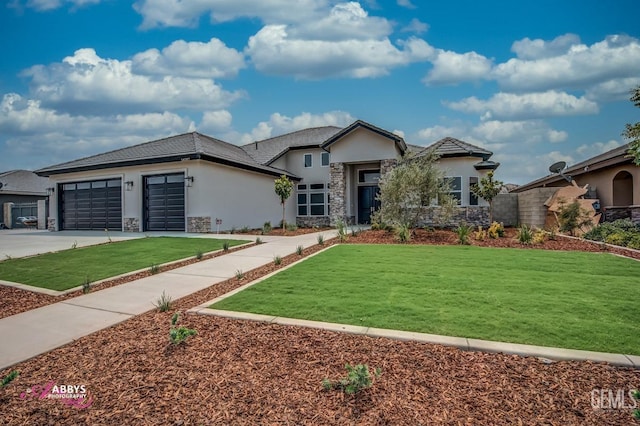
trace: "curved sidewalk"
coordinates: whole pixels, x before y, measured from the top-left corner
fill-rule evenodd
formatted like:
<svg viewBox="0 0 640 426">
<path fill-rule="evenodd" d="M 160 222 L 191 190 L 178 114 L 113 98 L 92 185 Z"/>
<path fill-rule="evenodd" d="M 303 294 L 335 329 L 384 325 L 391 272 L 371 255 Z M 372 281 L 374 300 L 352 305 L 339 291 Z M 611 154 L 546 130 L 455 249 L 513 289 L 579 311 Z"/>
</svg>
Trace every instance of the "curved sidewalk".
<svg viewBox="0 0 640 426">
<path fill-rule="evenodd" d="M 0 370 L 54 349 L 92 333 L 119 323 L 155 308 L 154 304 L 163 292 L 175 300 L 186 296 L 233 277 L 237 270 L 248 271 L 273 262 L 274 255 L 284 256 L 295 253 L 298 245 L 305 247 L 317 244 L 317 237 L 320 233 L 327 239 L 335 237 L 337 231 L 332 230 L 292 237 L 261 237 L 265 243 L 148 277 L 62 301 L 8 317 L 0 319 L 0 341 L 4 342 L 0 348 Z M 255 240 L 256 236 L 238 235 L 240 239 Z M 228 238 L 227 234 L 219 237 Z"/>
</svg>

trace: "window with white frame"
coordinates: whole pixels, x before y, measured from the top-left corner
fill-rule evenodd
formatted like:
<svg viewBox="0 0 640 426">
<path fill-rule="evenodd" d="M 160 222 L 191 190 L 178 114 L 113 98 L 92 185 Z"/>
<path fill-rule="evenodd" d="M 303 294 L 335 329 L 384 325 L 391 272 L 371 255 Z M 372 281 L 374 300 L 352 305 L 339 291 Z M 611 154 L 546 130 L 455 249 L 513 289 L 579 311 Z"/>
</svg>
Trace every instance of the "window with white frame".
<svg viewBox="0 0 640 426">
<path fill-rule="evenodd" d="M 304 154 L 304 167 L 307 168 L 311 168 L 312 166 L 312 154 L 310 153 L 306 153 L 308 154 Z"/>
<path fill-rule="evenodd" d="M 321 166 L 324 167 L 328 167 L 330 163 L 330 154 L 327 152 L 322 152 L 321 155 Z"/>
<path fill-rule="evenodd" d="M 477 206 L 478 204 L 478 197 L 470 190 L 474 187 L 478 187 L 478 177 L 469 177 L 469 205 L 473 206 Z"/>
<path fill-rule="evenodd" d="M 328 215 L 329 207 L 329 192 L 328 194 L 329 185 L 322 183 L 316 183 L 312 184 L 298 184 L 297 189 L 297 210 L 298 216 L 324 216 Z"/>
<path fill-rule="evenodd" d="M 462 177 L 459 176 L 455 177 L 445 177 L 445 180 L 448 182 L 450 190 L 449 193 L 453 198 L 457 200 L 457 204 L 460 205 L 462 202 Z"/>
</svg>

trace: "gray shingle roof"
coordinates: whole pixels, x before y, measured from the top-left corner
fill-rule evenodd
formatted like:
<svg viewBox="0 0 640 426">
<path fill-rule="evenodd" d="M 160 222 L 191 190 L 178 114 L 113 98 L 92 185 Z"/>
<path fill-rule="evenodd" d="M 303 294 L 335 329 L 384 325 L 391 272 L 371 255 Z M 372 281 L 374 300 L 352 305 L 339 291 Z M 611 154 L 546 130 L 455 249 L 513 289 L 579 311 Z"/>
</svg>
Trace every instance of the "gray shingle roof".
<svg viewBox="0 0 640 426">
<path fill-rule="evenodd" d="M 485 149 L 457 139 L 450 137 L 446 137 L 423 149 L 423 153 L 431 149 L 435 149 L 436 154 L 442 157 L 473 156 L 486 160 L 492 156 L 494 153 Z"/>
<path fill-rule="evenodd" d="M 338 132 L 327 139 L 322 145 L 323 148 L 326 148 L 354 130 L 361 127 L 393 140 L 401 151 L 403 154 L 407 149 L 407 145 L 402 137 L 393 133 L 373 125 L 362 120 L 358 120 L 350 125 L 342 129 Z"/>
<path fill-rule="evenodd" d="M 325 126 L 300 130 L 260 141 L 253 142 L 244 146 L 240 147 L 257 162 L 263 164 L 267 165 L 279 158 L 291 148 L 306 147 L 318 147 L 328 139 L 343 129 L 333 126 Z"/>
<path fill-rule="evenodd" d="M 278 169 L 259 164 L 240 147 L 196 132 L 192 132 L 140 144 L 43 168 L 36 171 L 39 175 L 47 176 L 54 174 L 75 171 L 109 168 L 144 163 L 175 161 L 185 158 L 194 159 L 203 159 L 227 164 L 265 173 L 278 175 L 284 172 Z"/>
</svg>

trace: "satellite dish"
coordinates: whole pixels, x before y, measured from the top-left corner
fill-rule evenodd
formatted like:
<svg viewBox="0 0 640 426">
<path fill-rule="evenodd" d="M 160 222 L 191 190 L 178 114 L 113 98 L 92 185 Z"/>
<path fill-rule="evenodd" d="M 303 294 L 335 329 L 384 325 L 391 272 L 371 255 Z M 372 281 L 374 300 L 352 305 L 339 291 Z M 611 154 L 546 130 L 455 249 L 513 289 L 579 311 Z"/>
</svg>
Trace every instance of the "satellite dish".
<svg viewBox="0 0 640 426">
<path fill-rule="evenodd" d="M 549 167 L 549 171 L 552 173 L 561 173 L 566 167 L 566 162 L 562 161 L 559 161 L 553 164 Z"/>
<path fill-rule="evenodd" d="M 556 173 L 563 177 L 567 182 L 572 182 L 572 177 L 564 174 L 563 172 L 566 168 L 566 162 L 562 161 L 558 161 L 550 166 L 548 170 L 552 173 Z"/>
</svg>

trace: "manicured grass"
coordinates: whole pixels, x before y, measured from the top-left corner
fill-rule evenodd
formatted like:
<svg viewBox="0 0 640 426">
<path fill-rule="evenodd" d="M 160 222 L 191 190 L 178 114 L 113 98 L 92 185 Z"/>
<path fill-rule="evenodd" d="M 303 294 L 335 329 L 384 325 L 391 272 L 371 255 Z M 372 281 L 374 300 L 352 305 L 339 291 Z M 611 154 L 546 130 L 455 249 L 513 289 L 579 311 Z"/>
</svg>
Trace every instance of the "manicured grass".
<svg viewBox="0 0 640 426">
<path fill-rule="evenodd" d="M 125 273 L 197 255 L 198 251 L 204 253 L 221 249 L 224 242 L 228 242 L 229 247 L 248 242 L 239 240 L 228 240 L 203 238 L 155 237 L 130 240 L 45 254 L 28 258 L 7 260 L 0 262 L 0 280 L 16 282 L 61 291 L 81 285 L 87 279 L 95 281 Z"/>
<path fill-rule="evenodd" d="M 566 252 L 535 250 L 499 249 L 457 246 L 341 245 L 328 250 L 212 306 L 216 308 L 280 316 L 509 342 L 629 354 L 640 354 L 640 322 L 638 318 L 638 304 L 640 300 L 640 262 L 601 253 Z"/>
</svg>

